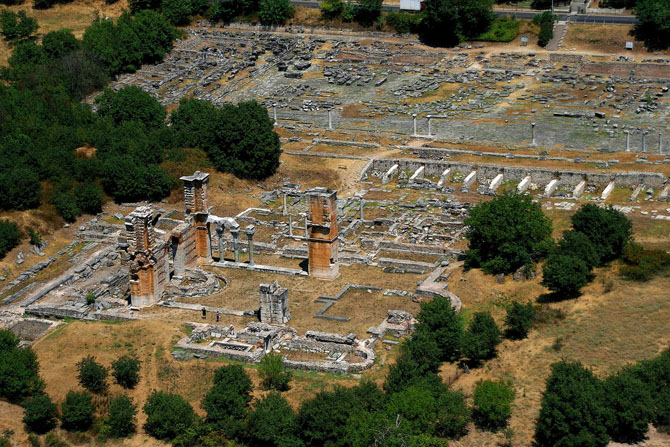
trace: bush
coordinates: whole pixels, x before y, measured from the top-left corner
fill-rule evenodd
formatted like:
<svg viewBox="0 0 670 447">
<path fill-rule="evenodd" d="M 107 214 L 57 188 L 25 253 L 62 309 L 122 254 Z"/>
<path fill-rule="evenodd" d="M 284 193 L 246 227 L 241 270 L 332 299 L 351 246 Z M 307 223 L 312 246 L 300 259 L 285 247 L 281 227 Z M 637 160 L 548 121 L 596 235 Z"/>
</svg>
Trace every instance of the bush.
<svg viewBox="0 0 670 447">
<path fill-rule="evenodd" d="M 667 49 L 670 45 L 670 4 L 664 0 L 639 0 L 635 5 L 634 11 L 638 22 L 634 28 L 633 33 L 637 39 L 644 41 L 649 51 Z"/>
<path fill-rule="evenodd" d="M 437 399 L 438 409 L 438 418 L 435 425 L 435 434 L 440 437 L 445 438 L 456 439 L 464 436 L 467 432 L 467 426 L 471 421 L 471 412 L 466 404 L 464 395 L 461 393 L 445 389 Z"/>
<path fill-rule="evenodd" d="M 261 382 L 266 389 L 281 391 L 286 391 L 291 388 L 289 384 L 292 378 L 292 373 L 285 369 L 281 355 L 271 353 L 264 356 L 261 360 L 258 370 Z"/>
<path fill-rule="evenodd" d="M 510 273 L 523 266 L 528 266 L 537 261 L 547 254 L 552 244 L 551 234 L 552 230 L 552 223 L 543 213 L 539 204 L 533 203 L 530 197 L 517 195 L 504 195 L 471 208 L 470 215 L 465 221 L 468 228 L 466 236 L 469 241 L 469 248 L 466 254 L 466 267 L 481 267 L 485 272 L 493 274 Z"/>
<path fill-rule="evenodd" d="M 624 249 L 623 256 L 624 265 L 620 268 L 620 274 L 627 279 L 637 281 L 647 281 L 657 274 L 666 271 L 670 266 L 670 255 L 662 250 L 647 250 L 637 243 L 629 242 Z"/>
<path fill-rule="evenodd" d="M 506 17 L 502 17 L 494 20 L 489 29 L 485 32 L 474 38 L 474 40 L 480 41 L 499 42 L 511 42 L 517 37 L 520 31 L 520 26 L 521 22 L 512 18 Z"/>
<path fill-rule="evenodd" d="M 191 8 L 191 0 L 162 0 L 162 13 L 172 25 L 186 25 L 190 22 Z"/>
<path fill-rule="evenodd" d="M 261 0 L 260 2 L 258 14 L 261 24 L 266 25 L 281 25 L 294 15 L 295 9 L 289 0 Z"/>
<path fill-rule="evenodd" d="M 90 395 L 84 392 L 80 392 L 70 391 L 67 395 L 65 400 L 61 405 L 61 420 L 63 428 L 70 431 L 85 431 L 92 425 L 94 408 Z"/>
<path fill-rule="evenodd" d="M 652 397 L 652 387 L 640 380 L 634 369 L 628 368 L 607 378 L 604 383 L 606 405 L 613 412 L 613 418 L 607 430 L 613 441 L 631 444 L 641 442 L 646 438 L 648 427 L 654 417 L 654 401 Z"/>
<path fill-rule="evenodd" d="M 52 198 L 52 202 L 58 212 L 66 222 L 73 223 L 81 213 L 81 212 L 77 205 L 76 197 L 71 192 L 62 192 L 57 194 Z"/>
<path fill-rule="evenodd" d="M 327 20 L 331 20 L 340 17 L 344 9 L 344 0 L 327 0 L 320 3 L 320 9 L 323 19 Z"/>
<path fill-rule="evenodd" d="M 42 46 L 47 57 L 55 59 L 62 57 L 78 49 L 80 45 L 80 43 L 74 36 L 70 30 L 64 29 L 59 30 L 46 33 L 42 39 Z"/>
<path fill-rule="evenodd" d="M 100 116 L 110 118 L 117 125 L 127 122 L 133 122 L 141 123 L 150 128 L 158 128 L 163 124 L 167 113 L 154 96 L 135 86 L 128 86 L 117 91 L 107 88 L 104 90 L 103 94 L 98 96 L 95 101 L 98 108 L 97 112 Z"/>
<path fill-rule="evenodd" d="M 56 427 L 57 407 L 51 400 L 48 395 L 38 395 L 27 400 L 24 405 L 25 410 L 23 420 L 28 431 L 34 432 L 40 434 L 46 433 Z"/>
<path fill-rule="evenodd" d="M 541 10 L 550 9 L 552 5 L 552 0 L 532 0 L 531 4 L 531 8 L 537 10 Z"/>
<path fill-rule="evenodd" d="M 521 303 L 515 301 L 507 310 L 505 321 L 506 328 L 505 335 L 507 338 L 519 340 L 527 337 L 528 332 L 534 322 L 535 310 L 532 303 L 521 304 Z"/>
<path fill-rule="evenodd" d="M 144 411 L 147 416 L 147 420 L 144 426 L 145 431 L 150 435 L 158 439 L 165 440 L 171 440 L 175 438 L 186 430 L 192 427 L 197 421 L 197 417 L 193 409 L 188 402 L 179 395 L 156 391 L 153 391 L 149 397 L 144 407 Z"/>
<path fill-rule="evenodd" d="M 573 230 L 569 231 L 564 231 L 554 251 L 555 254 L 570 256 L 574 256 L 584 261 L 588 268 L 591 269 L 600 264 L 600 257 L 594 245 L 586 234 Z"/>
<path fill-rule="evenodd" d="M 82 212 L 93 215 L 101 212 L 102 210 L 103 199 L 101 190 L 94 184 L 79 184 L 75 187 L 74 192 L 77 208 Z"/>
<path fill-rule="evenodd" d="M 253 411 L 250 412 L 247 419 L 247 432 L 251 441 L 250 445 L 255 446 L 266 446 L 270 447 L 289 446 L 295 446 L 297 441 L 296 432 L 297 426 L 296 415 L 286 400 L 279 393 L 271 392 L 255 404 Z"/>
<path fill-rule="evenodd" d="M 112 399 L 110 402 L 109 413 L 107 424 L 110 436 L 117 438 L 127 437 L 135 432 L 135 426 L 136 420 L 135 416 L 137 412 L 137 407 L 130 398 L 125 395 L 121 395 Z"/>
<path fill-rule="evenodd" d="M 355 20 L 360 24 L 367 27 L 371 26 L 379 18 L 381 14 L 382 0 L 359 0 L 356 10 L 355 16 Z"/>
<path fill-rule="evenodd" d="M 128 5 L 132 14 L 135 14 L 141 11 L 146 10 L 158 10 L 161 6 L 161 0 L 129 0 Z"/>
<path fill-rule="evenodd" d="M 30 347 L 22 348 L 18 348 L 19 340 L 11 331 L 4 329 L 0 329 L 0 396 L 8 400 L 13 403 L 17 403 L 32 395 L 39 393 L 44 389 L 44 384 L 38 375 L 39 367 L 37 357 Z"/>
<path fill-rule="evenodd" d="M 490 313 L 486 312 L 476 312 L 473 316 L 467 330 L 463 335 L 463 339 L 461 348 L 463 355 L 469 359 L 473 364 L 477 364 L 483 360 L 489 359 L 495 357 L 496 353 L 496 348 L 500 341 L 500 331 Z"/>
<path fill-rule="evenodd" d="M 441 297 L 437 297 L 430 301 L 421 303 L 421 309 L 416 318 L 419 322 L 416 328 L 416 333 L 424 332 L 433 337 L 437 342 L 442 351 L 441 358 L 442 361 L 454 361 L 459 359 L 460 355 L 460 346 L 463 329 L 463 322 L 453 307 L 450 300 Z"/>
<path fill-rule="evenodd" d="M 554 292 L 566 298 L 570 298 L 578 296 L 581 288 L 590 282 L 594 278 L 584 261 L 574 256 L 558 255 L 552 255 L 547 260 L 543 268 L 543 277 L 542 284 Z"/>
<path fill-rule="evenodd" d="M 342 20 L 345 22 L 352 22 L 355 18 L 356 15 L 357 5 L 350 0 L 348 0 L 344 3 L 343 7 L 342 16 Z"/>
<path fill-rule="evenodd" d="M 4 258 L 5 254 L 18 245 L 20 241 L 22 234 L 18 228 L 17 224 L 8 220 L 0 220 L 0 259 Z"/>
<path fill-rule="evenodd" d="M 0 172 L 0 208 L 23 210 L 34 208 L 40 205 L 40 199 L 41 189 L 38 175 L 35 170 L 23 166 L 19 166 L 4 173 Z"/>
<path fill-rule="evenodd" d="M 595 248 L 600 260 L 599 265 L 603 265 L 622 256 L 624 247 L 631 240 L 632 230 L 632 223 L 624 214 L 612 208 L 602 208 L 592 204 L 587 204 L 580 208 L 571 218 L 574 231 L 584 233 L 592 243 Z"/>
<path fill-rule="evenodd" d="M 538 37 L 538 45 L 541 47 L 545 47 L 552 40 L 554 35 L 553 30 L 553 22 L 542 22 L 540 25 L 540 31 Z"/>
<path fill-rule="evenodd" d="M 117 383 L 123 387 L 129 389 L 133 389 L 138 383 L 140 378 L 139 375 L 140 366 L 141 362 L 137 358 L 125 355 L 112 362 L 112 375 Z"/>
<path fill-rule="evenodd" d="M 506 427 L 511 416 L 511 404 L 514 399 L 515 392 L 511 384 L 503 382 L 484 381 L 479 383 L 475 389 L 473 398 L 474 402 L 473 414 L 473 418 L 477 426 L 488 430 L 497 431 Z"/>
<path fill-rule="evenodd" d="M 466 2 L 459 0 L 425 0 L 423 4 L 423 19 L 420 26 L 420 35 L 422 39 L 429 43 L 444 46 L 453 46 L 459 43 L 462 37 L 471 38 L 478 36 L 488 30 L 494 19 L 494 15 L 492 10 L 493 0 L 471 0 Z"/>
<path fill-rule="evenodd" d="M 578 363 L 559 362 L 552 365 L 551 375 L 547 380 L 546 387 L 542 399 L 539 417 L 536 424 L 535 439 L 538 447 L 552 447 L 557 446 L 572 447 L 582 446 L 605 447 L 609 441 L 606 428 L 611 420 L 611 413 L 604 400 L 602 383 L 588 370 Z"/>
<path fill-rule="evenodd" d="M 414 334 L 401 345 L 402 354 L 406 356 L 410 359 L 420 364 L 428 371 L 437 372 L 441 364 L 442 351 L 434 336 L 426 331 L 421 331 Z"/>
<path fill-rule="evenodd" d="M 98 394 L 105 392 L 108 387 L 106 380 L 108 372 L 103 366 L 96 362 L 95 357 L 89 355 L 77 363 L 78 376 L 77 376 L 80 383 L 83 387 L 92 392 Z"/>
<path fill-rule="evenodd" d="M 385 16 L 386 23 L 398 33 L 404 33 L 402 34 L 417 32 L 421 21 L 421 16 L 418 14 L 409 13 L 400 11 L 402 12 L 391 12 Z"/>
<path fill-rule="evenodd" d="M 215 373 L 214 385 L 204 398 L 202 406 L 207 413 L 206 422 L 212 424 L 227 434 L 234 434 L 241 429 L 241 421 L 245 415 L 247 406 L 251 399 L 252 383 L 243 367 L 239 365 L 230 365 L 219 368 Z"/>
<path fill-rule="evenodd" d="M 21 10 L 16 13 L 4 8 L 0 13 L 0 34 L 8 41 L 23 41 L 31 38 L 38 28 L 38 24 L 36 20 L 28 16 L 25 11 Z"/>
</svg>

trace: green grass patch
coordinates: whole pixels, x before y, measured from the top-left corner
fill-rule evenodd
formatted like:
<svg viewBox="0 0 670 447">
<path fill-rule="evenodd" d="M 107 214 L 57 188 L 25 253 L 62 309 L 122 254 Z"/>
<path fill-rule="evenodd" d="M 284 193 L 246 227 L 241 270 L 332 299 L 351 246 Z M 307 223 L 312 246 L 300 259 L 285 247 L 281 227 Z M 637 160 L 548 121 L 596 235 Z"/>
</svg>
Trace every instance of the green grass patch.
<svg viewBox="0 0 670 447">
<path fill-rule="evenodd" d="M 501 42 L 511 42 L 519 35 L 520 29 L 520 21 L 505 17 L 501 17 L 494 20 L 489 30 L 474 39 L 476 41 Z"/>
</svg>

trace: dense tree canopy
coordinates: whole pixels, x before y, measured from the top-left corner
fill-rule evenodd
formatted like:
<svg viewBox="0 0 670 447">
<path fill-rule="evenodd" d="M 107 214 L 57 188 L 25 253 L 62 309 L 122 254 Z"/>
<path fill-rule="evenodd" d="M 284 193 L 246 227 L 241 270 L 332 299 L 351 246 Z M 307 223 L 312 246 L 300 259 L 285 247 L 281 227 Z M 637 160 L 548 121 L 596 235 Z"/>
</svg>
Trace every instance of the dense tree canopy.
<svg viewBox="0 0 670 447">
<path fill-rule="evenodd" d="M 585 262 L 576 256 L 557 254 L 549 257 L 543 267 L 543 277 L 542 284 L 552 291 L 566 298 L 578 297 L 580 289 L 591 281 L 593 276 Z"/>
<path fill-rule="evenodd" d="M 38 375 L 39 369 L 39 365 L 36 355 L 30 347 L 18 348 L 19 340 L 11 331 L 4 329 L 0 329 L 0 397 L 4 398 L 12 402 L 17 403 L 28 397 L 41 392 L 44 388 L 44 384 Z"/>
<path fill-rule="evenodd" d="M 440 297 L 436 297 L 430 301 L 421 303 L 421 309 L 416 317 L 419 322 L 416 329 L 417 334 L 424 332 L 434 338 L 442 351 L 441 361 L 450 361 L 457 360 L 460 356 L 460 348 L 461 338 L 463 331 L 463 323 L 461 319 L 454 309 L 450 300 Z"/>
<path fill-rule="evenodd" d="M 108 386 L 107 381 L 107 377 L 108 373 L 107 369 L 96 361 L 95 357 L 89 355 L 77 363 L 78 379 L 81 385 L 88 390 L 94 393 L 100 394 L 107 390 Z"/>
<path fill-rule="evenodd" d="M 117 438 L 125 437 L 130 435 L 135 432 L 135 428 L 137 407 L 130 398 L 125 395 L 121 395 L 114 398 L 110 401 L 109 414 L 107 425 L 110 436 Z"/>
<path fill-rule="evenodd" d="M 521 339 L 526 338 L 534 320 L 535 310 L 532 303 L 521 304 L 515 300 L 508 309 L 505 319 L 505 336 L 511 339 Z"/>
<path fill-rule="evenodd" d="M 297 428 L 296 415 L 286 400 L 279 394 L 275 392 L 271 392 L 267 396 L 260 400 L 254 405 L 254 409 L 249 414 L 247 421 L 247 434 L 249 438 L 248 443 L 250 447 L 271 447 L 294 446 L 298 445 Z"/>
<path fill-rule="evenodd" d="M 117 383 L 125 388 L 130 389 L 134 388 L 139 382 L 139 371 L 141 362 L 136 357 L 125 355 L 120 357 L 112 363 L 112 375 Z"/>
<path fill-rule="evenodd" d="M 44 394 L 40 394 L 30 398 L 24 403 L 24 414 L 23 421 L 29 431 L 40 434 L 46 433 L 55 427 L 57 422 L 57 408 L 48 395 Z"/>
<path fill-rule="evenodd" d="M 17 224 L 8 220 L 0 220 L 0 259 L 4 258 L 5 254 L 18 245 L 20 241 L 22 234 L 19 229 Z"/>
<path fill-rule="evenodd" d="M 667 49 L 670 45 L 670 3 L 665 0 L 639 0 L 635 6 L 634 11 L 638 21 L 634 28 L 634 33 L 636 38 L 643 41 L 649 50 L 654 50 Z"/>
<path fill-rule="evenodd" d="M 426 0 L 423 4 L 423 19 L 419 27 L 421 37 L 429 43 L 448 46 L 453 46 L 459 43 L 463 38 L 474 37 L 479 35 L 487 30 L 493 21 L 494 17 L 492 9 L 493 0 Z"/>
<path fill-rule="evenodd" d="M 495 357 L 497 345 L 500 343 L 500 330 L 489 312 L 477 312 L 474 315 L 462 337 L 461 350 L 464 356 L 473 364 L 477 364 L 483 360 L 489 359 Z"/>
<path fill-rule="evenodd" d="M 510 273 L 525 265 L 530 265 L 545 256 L 552 244 L 551 236 L 552 228 L 551 220 L 543 214 L 539 204 L 533 203 L 529 197 L 517 195 L 505 195 L 473 207 L 470 211 L 470 215 L 465 222 L 468 227 L 466 236 L 469 241 L 466 262 L 469 267 L 480 267 L 488 273 Z"/>
<path fill-rule="evenodd" d="M 574 231 L 584 233 L 592 243 L 599 257 L 599 265 L 609 262 L 621 256 L 625 245 L 630 241 L 632 233 L 632 223 L 627 219 L 623 213 L 612 208 L 602 208 L 596 205 L 588 204 L 580 208 L 571 218 Z"/>
<path fill-rule="evenodd" d="M 85 431 L 93 424 L 93 419 L 94 407 L 90 395 L 84 392 L 70 391 L 67 395 L 65 400 L 61 405 L 61 415 L 62 427 L 67 430 Z"/>
<path fill-rule="evenodd" d="M 473 397 L 474 404 L 473 415 L 473 419 L 478 426 L 485 429 L 495 431 L 502 429 L 507 425 L 512 413 L 511 405 L 514 399 L 515 393 L 514 388 L 508 383 L 487 380 L 479 383 L 475 389 Z"/>
<path fill-rule="evenodd" d="M 258 15 L 261 23 L 265 25 L 281 25 L 285 23 L 287 19 L 293 16 L 295 9 L 290 1 L 291 0 L 260 0 Z"/>
<path fill-rule="evenodd" d="M 145 431 L 152 436 L 158 439 L 167 440 L 171 440 L 175 438 L 187 429 L 193 426 L 197 419 L 197 416 L 188 402 L 179 395 L 157 391 L 153 391 L 144 406 L 144 411 L 147 417 L 144 427 Z"/>
</svg>

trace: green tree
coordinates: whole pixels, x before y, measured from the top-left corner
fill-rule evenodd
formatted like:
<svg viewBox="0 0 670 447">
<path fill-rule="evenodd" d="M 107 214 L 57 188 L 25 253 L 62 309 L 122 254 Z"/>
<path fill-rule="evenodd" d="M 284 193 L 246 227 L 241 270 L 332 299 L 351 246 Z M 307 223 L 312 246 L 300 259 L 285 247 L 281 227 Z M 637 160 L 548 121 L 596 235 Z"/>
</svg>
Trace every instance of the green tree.
<svg viewBox="0 0 670 447">
<path fill-rule="evenodd" d="M 320 391 L 314 398 L 303 401 L 298 412 L 298 432 L 307 447 L 317 446 L 344 447 L 349 445 L 347 439 L 349 432 L 347 425 L 348 421 L 356 414 L 363 412 L 370 412 L 383 406 L 386 397 L 373 382 L 364 382 L 352 388 L 337 386 L 331 391 Z"/>
<path fill-rule="evenodd" d="M 129 0 L 128 5 L 132 14 L 135 14 L 141 11 L 146 10 L 158 10 L 161 6 L 161 0 Z"/>
<path fill-rule="evenodd" d="M 320 5 L 320 10 L 323 18 L 327 20 L 331 20 L 337 18 L 341 16 L 344 8 L 344 4 L 343 0 L 324 0 Z"/>
<path fill-rule="evenodd" d="M 45 393 L 31 398 L 26 401 L 24 405 L 24 414 L 23 421 L 26 426 L 27 430 L 35 433 L 42 434 L 47 432 L 56 427 L 57 407 Z"/>
<path fill-rule="evenodd" d="M 77 198 L 69 191 L 67 192 L 61 192 L 54 195 L 52 202 L 56 209 L 66 222 L 74 222 L 81 213 L 81 211 L 77 205 Z"/>
<path fill-rule="evenodd" d="M 255 404 L 253 409 L 249 414 L 247 420 L 247 430 L 250 447 L 262 446 L 277 447 L 289 445 L 294 446 L 298 440 L 296 436 L 296 430 L 297 426 L 296 415 L 286 400 L 278 392 L 271 392 Z"/>
<path fill-rule="evenodd" d="M 550 21 L 542 20 L 540 23 L 540 31 L 538 35 L 538 45 L 541 47 L 545 47 L 552 40 L 554 36 L 553 29 L 554 23 L 553 25 L 553 19 Z"/>
<path fill-rule="evenodd" d="M 209 101 L 190 98 L 182 98 L 178 106 L 170 116 L 170 120 L 175 133 L 175 137 L 180 145 L 188 147 L 196 147 L 205 148 L 215 144 L 215 134 L 216 126 L 212 118 L 219 113 L 219 109 Z"/>
<path fill-rule="evenodd" d="M 654 402 L 652 396 L 652 388 L 638 377 L 634 369 L 627 368 L 609 377 L 604 381 L 605 397 L 605 402 L 608 408 L 613 412 L 613 417 L 607 432 L 615 442 L 630 443 L 642 442 L 646 437 L 648 426 L 654 418 Z"/>
<path fill-rule="evenodd" d="M 554 292 L 567 298 L 575 297 L 579 295 L 580 289 L 591 281 L 593 277 L 589 269 L 584 261 L 574 256 L 564 255 L 552 255 L 546 261 L 543 267 L 543 277 L 542 284 Z"/>
<path fill-rule="evenodd" d="M 283 25 L 287 20 L 293 16 L 295 9 L 289 0 L 260 0 L 258 15 L 262 25 Z"/>
<path fill-rule="evenodd" d="M 39 365 L 36 355 L 30 347 L 18 348 L 19 340 L 11 331 L 4 329 L 0 329 L 0 397 L 5 398 L 11 402 L 17 403 L 30 396 L 41 392 L 44 388 L 44 384 L 38 375 L 39 369 Z"/>
<path fill-rule="evenodd" d="M 442 351 L 441 361 L 452 361 L 457 360 L 460 356 L 460 343 L 463 330 L 463 323 L 453 307 L 450 300 L 442 297 L 435 297 L 433 300 L 421 303 L 421 309 L 416 318 L 419 322 L 416 328 L 416 332 L 425 332 L 433 336 Z"/>
<path fill-rule="evenodd" d="M 252 383 L 243 367 L 239 365 L 230 365 L 219 368 L 215 373 L 214 384 L 203 400 L 202 406 L 207 413 L 206 422 L 213 425 L 231 437 L 237 434 L 242 427 L 241 422 L 244 418 L 248 405 L 251 400 Z"/>
<path fill-rule="evenodd" d="M 509 383 L 503 382 L 495 382 L 487 380 L 479 383 L 476 387 L 473 397 L 473 418 L 478 427 L 493 431 L 497 431 L 506 427 L 511 416 L 511 405 L 514 399 L 515 393 L 514 389 Z"/>
<path fill-rule="evenodd" d="M 649 50 L 658 50 L 667 49 L 670 45 L 670 5 L 667 1 L 661 0 L 639 0 L 635 5 L 634 12 L 638 22 L 635 26 L 633 32 L 636 38 L 643 41 Z"/>
<path fill-rule="evenodd" d="M 121 395 L 110 400 L 109 415 L 107 425 L 111 436 L 117 438 L 127 437 L 135 432 L 137 407 L 129 397 L 125 395 Z"/>
<path fill-rule="evenodd" d="M 480 35 L 489 28 L 494 19 L 492 8 L 494 0 L 426 0 L 423 4 L 423 19 L 419 28 L 421 38 L 429 43 L 444 46 L 453 46 L 459 43 L 462 38 L 471 38 Z"/>
<path fill-rule="evenodd" d="M 19 166 L 5 173 L 0 172 L 0 208 L 22 210 L 36 208 L 40 202 L 41 189 L 38 175 L 35 170 L 23 166 Z"/>
<path fill-rule="evenodd" d="M 98 114 L 103 117 L 108 117 L 117 125 L 130 121 L 141 123 L 150 128 L 156 128 L 162 126 L 166 116 L 166 112 L 154 96 L 135 86 L 128 86 L 117 91 L 107 88 L 102 95 L 98 96 L 95 101 L 98 108 Z"/>
<path fill-rule="evenodd" d="M 467 434 L 467 426 L 471 421 L 471 412 L 465 401 L 465 396 L 461 393 L 445 389 L 439 396 L 437 400 L 438 410 L 438 418 L 435 424 L 435 435 L 442 438 L 457 439 Z"/>
<path fill-rule="evenodd" d="M 591 372 L 578 363 L 559 362 L 552 365 L 551 374 L 547 381 L 541 404 L 541 408 L 538 420 L 536 424 L 535 439 L 538 447 L 605 447 L 609 441 L 607 430 L 611 420 L 611 413 L 604 400 L 603 385 Z"/>
<path fill-rule="evenodd" d="M 600 258 L 596 248 L 587 235 L 581 232 L 573 230 L 564 231 L 561 238 L 554 249 L 553 253 L 569 256 L 574 256 L 582 260 L 590 270 L 591 269 L 600 264 Z"/>
<path fill-rule="evenodd" d="M 190 0 L 162 0 L 162 13 L 172 25 L 186 25 L 190 22 L 191 10 L 192 8 Z"/>
<path fill-rule="evenodd" d="M 402 354 L 407 356 L 416 362 L 423 365 L 426 371 L 437 372 L 441 364 L 441 359 L 443 354 L 442 350 L 438 344 L 434 335 L 425 331 L 421 331 L 414 334 L 401 345 Z"/>
<path fill-rule="evenodd" d="M 596 205 L 588 204 L 580 208 L 571 218 L 573 229 L 578 232 L 584 233 L 590 240 L 594 246 L 600 258 L 600 265 L 603 265 L 611 261 L 620 257 L 626 244 L 630 241 L 632 233 L 632 223 L 624 214 L 612 208 L 602 208 Z"/>
<path fill-rule="evenodd" d="M 531 201 L 530 197 L 518 195 L 505 195 L 473 207 L 470 211 L 470 216 L 464 221 L 468 227 L 466 237 L 469 242 L 469 248 L 466 254 L 466 266 L 471 267 L 481 267 L 485 272 L 493 274 L 510 273 L 523 266 L 531 265 L 546 255 L 552 244 L 551 234 L 552 230 L 551 220 L 544 215 L 539 204 Z"/>
<path fill-rule="evenodd" d="M 64 56 L 78 49 L 80 45 L 80 43 L 74 36 L 70 30 L 66 29 L 60 29 L 62 30 L 53 31 L 45 34 L 42 40 L 42 45 L 47 56 L 50 58 L 56 59 Z"/>
<path fill-rule="evenodd" d="M 94 215 L 102 211 L 103 198 L 101 190 L 94 184 L 87 183 L 76 185 L 74 191 L 77 207 L 81 211 L 88 214 Z"/>
<path fill-rule="evenodd" d="M 67 395 L 65 400 L 61 405 L 61 420 L 63 428 L 70 431 L 85 431 L 92 425 L 94 408 L 90 395 L 84 392 L 70 391 Z"/>
<path fill-rule="evenodd" d="M 196 423 L 198 418 L 193 409 L 187 401 L 177 394 L 173 394 L 157 391 L 153 391 L 143 408 L 147 418 L 144 428 L 146 432 L 157 439 L 166 440 L 171 440 L 175 438 L 180 434 L 191 427 Z"/>
<path fill-rule="evenodd" d="M 425 380 L 429 377 L 437 377 L 435 373 L 431 373 L 431 364 L 427 363 L 411 358 L 410 355 L 402 354 L 390 367 L 384 383 L 383 388 L 386 392 L 390 394 L 401 391 L 409 386 Z"/>
<path fill-rule="evenodd" d="M 8 252 L 18 245 L 22 236 L 17 224 L 6 219 L 4 220 L 0 220 L 0 259 L 4 258 L 7 252 Z"/>
<path fill-rule="evenodd" d="M 381 15 L 382 0 L 360 0 L 358 3 L 355 14 L 356 21 L 360 24 L 364 26 L 368 27 L 374 24 L 375 22 Z"/>
<path fill-rule="evenodd" d="M 291 388 L 289 384 L 292 378 L 292 373 L 286 370 L 283 363 L 283 359 L 280 354 L 269 353 L 262 358 L 258 370 L 262 385 L 267 389 L 278 391 L 286 391 Z"/>
<path fill-rule="evenodd" d="M 500 343 L 500 330 L 489 312 L 476 312 L 473 316 L 467 329 L 463 335 L 461 350 L 464 356 L 468 358 L 473 364 L 477 364 L 483 360 L 489 359 L 495 357 L 497 345 Z"/>
<path fill-rule="evenodd" d="M 518 340 L 526 338 L 529 330 L 532 326 L 534 320 L 535 310 L 531 302 L 524 304 L 514 301 L 507 310 L 505 321 L 506 328 L 505 331 L 505 336 L 508 338 Z"/>
<path fill-rule="evenodd" d="M 140 366 L 141 362 L 136 357 L 125 355 L 120 357 L 112 363 L 112 375 L 117 383 L 123 387 L 129 389 L 133 389 L 138 384 L 140 379 L 139 374 Z"/>
<path fill-rule="evenodd" d="M 89 355 L 77 363 L 78 379 L 81 385 L 86 389 L 94 393 L 99 394 L 103 393 L 107 390 L 108 386 L 106 379 L 108 374 L 107 369 L 97 362 L 94 357 Z"/>
<path fill-rule="evenodd" d="M 28 16 L 24 10 L 21 10 L 16 13 L 4 8 L 0 13 L 0 34 L 8 41 L 23 41 L 32 38 L 38 27 L 37 20 Z"/>
</svg>

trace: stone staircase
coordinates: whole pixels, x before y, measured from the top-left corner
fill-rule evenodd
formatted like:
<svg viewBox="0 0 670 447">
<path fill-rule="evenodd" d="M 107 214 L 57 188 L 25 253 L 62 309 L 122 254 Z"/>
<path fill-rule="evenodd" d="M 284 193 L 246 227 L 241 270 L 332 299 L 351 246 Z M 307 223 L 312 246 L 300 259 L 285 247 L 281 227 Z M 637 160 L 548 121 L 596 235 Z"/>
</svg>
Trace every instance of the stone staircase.
<svg viewBox="0 0 670 447">
<path fill-rule="evenodd" d="M 554 36 L 551 41 L 547 44 L 546 49 L 550 51 L 554 51 L 559 50 L 561 46 L 564 38 L 567 32 L 568 24 L 566 21 L 559 21 L 554 24 L 554 30 L 553 28 Z"/>
</svg>

